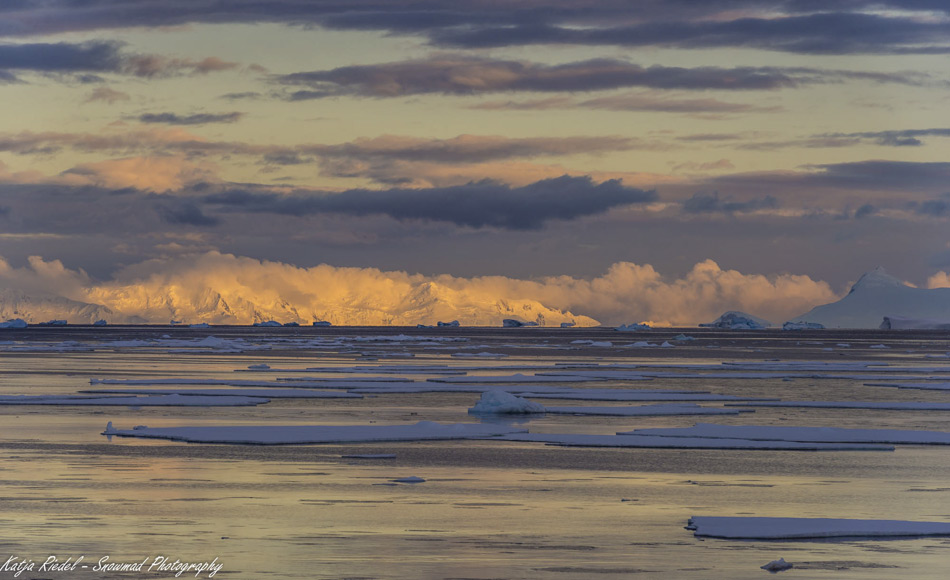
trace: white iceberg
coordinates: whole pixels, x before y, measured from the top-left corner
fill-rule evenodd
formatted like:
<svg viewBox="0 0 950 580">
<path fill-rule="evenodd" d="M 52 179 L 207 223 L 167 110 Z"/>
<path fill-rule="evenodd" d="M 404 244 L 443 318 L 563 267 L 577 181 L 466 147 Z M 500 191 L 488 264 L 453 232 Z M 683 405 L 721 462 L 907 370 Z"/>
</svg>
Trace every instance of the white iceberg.
<svg viewBox="0 0 950 580">
<path fill-rule="evenodd" d="M 950 523 L 895 520 L 879 520 L 812 518 L 768 517 L 729 517 L 695 516 L 690 518 L 686 529 L 692 530 L 696 536 L 733 539 L 783 540 L 829 538 L 852 538 L 856 539 L 937 536 L 950 536 Z"/>
<path fill-rule="evenodd" d="M 760 567 L 760 568 L 768 571 L 774 573 L 790 569 L 794 567 L 794 565 L 785 561 L 784 558 L 779 558 L 781 559 L 771 561 L 764 565 Z"/>
<path fill-rule="evenodd" d="M 18 318 L 13 319 L 0 323 L 0 328 L 5 329 L 20 329 L 28 327 L 28 323 L 22 319 Z"/>
<path fill-rule="evenodd" d="M 699 324 L 700 327 L 711 328 L 735 330 L 753 330 L 764 329 L 772 326 L 770 322 L 746 313 L 738 311 L 728 311 L 711 323 L 703 323 Z"/>
<path fill-rule="evenodd" d="M 885 316 L 880 326 L 880 329 L 889 330 L 950 330 L 950 320 L 944 319 L 924 319 L 910 318 L 895 316 Z"/>
<path fill-rule="evenodd" d="M 93 324 L 93 326 L 99 327 L 108 325 L 107 321 L 103 319 L 97 319 Z"/>
<path fill-rule="evenodd" d="M 438 321 L 437 323 L 437 327 L 460 327 L 460 324 L 458 320 L 452 320 L 454 321 L 446 322 Z"/>
<path fill-rule="evenodd" d="M 836 302 L 817 307 L 791 320 L 796 321 L 808 321 L 822 324 L 827 328 L 880 328 L 885 316 L 894 324 L 897 319 L 938 321 L 945 320 L 950 308 L 950 288 L 927 289 L 911 287 L 879 268 L 866 273 L 852 286 L 848 295 Z"/>
<path fill-rule="evenodd" d="M 477 403 L 467 411 L 470 414 L 533 414 L 545 412 L 545 407 L 542 405 L 500 390 L 493 390 L 484 392 Z"/>
<path fill-rule="evenodd" d="M 257 322 L 253 323 L 252 326 L 257 327 L 279 327 L 283 326 L 281 323 L 273 320 L 265 321 Z"/>
</svg>

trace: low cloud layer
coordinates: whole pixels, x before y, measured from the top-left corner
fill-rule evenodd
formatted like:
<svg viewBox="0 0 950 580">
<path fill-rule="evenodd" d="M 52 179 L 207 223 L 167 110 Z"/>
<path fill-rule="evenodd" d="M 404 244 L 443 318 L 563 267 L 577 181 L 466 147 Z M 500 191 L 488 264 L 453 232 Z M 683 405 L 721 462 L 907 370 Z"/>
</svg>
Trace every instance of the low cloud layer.
<svg viewBox="0 0 950 580">
<path fill-rule="evenodd" d="M 683 278 L 668 280 L 650 266 L 622 262 L 615 264 L 603 275 L 589 280 L 565 276 L 528 280 L 497 276 L 470 278 L 416 275 L 365 268 L 341 268 L 325 265 L 308 268 L 211 252 L 174 259 L 152 260 L 128 267 L 108 282 L 94 282 L 83 272 L 66 269 L 60 262 L 33 257 L 19 269 L 0 259 L 0 279 L 7 290 L 0 298 L 23 290 L 45 299 L 46 316 L 59 297 L 62 309 L 78 314 L 82 305 L 96 305 L 109 309 L 113 322 L 134 321 L 165 323 L 170 319 L 243 324 L 269 319 L 308 323 L 314 320 L 328 320 L 336 324 L 414 324 L 456 319 L 467 325 L 499 325 L 502 318 L 519 318 L 551 324 L 572 320 L 584 325 L 649 321 L 665 325 L 692 325 L 712 320 L 726 310 L 739 309 L 780 323 L 817 305 L 837 299 L 826 283 L 803 276 L 787 275 L 768 277 L 724 270 L 710 260 L 695 265 Z M 0 302 L 0 314 L 10 316 L 4 305 Z M 104 312 L 86 310 L 87 316 Z"/>
</svg>

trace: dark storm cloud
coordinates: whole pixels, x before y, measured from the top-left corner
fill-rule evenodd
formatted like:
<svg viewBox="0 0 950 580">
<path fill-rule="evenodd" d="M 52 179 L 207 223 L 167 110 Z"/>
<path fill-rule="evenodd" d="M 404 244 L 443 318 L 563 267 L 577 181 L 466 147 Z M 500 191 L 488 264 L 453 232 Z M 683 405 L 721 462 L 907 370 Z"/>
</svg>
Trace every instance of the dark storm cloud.
<svg viewBox="0 0 950 580">
<path fill-rule="evenodd" d="M 855 211 L 854 216 L 857 219 L 861 219 L 878 213 L 878 208 L 871 204 L 864 204 Z"/>
<path fill-rule="evenodd" d="M 496 60 L 459 55 L 444 55 L 426 59 L 369 65 L 346 66 L 328 70 L 301 72 L 272 77 L 275 82 L 289 87 L 300 86 L 307 88 L 288 94 L 290 100 L 317 99 L 341 95 L 354 95 L 368 97 L 397 97 L 420 94 L 466 95 L 515 91 L 548 92 L 591 91 L 635 87 L 670 90 L 774 90 L 812 84 L 862 80 L 884 83 L 919 84 L 925 80 L 919 75 L 904 73 L 874 73 L 806 68 L 754 67 L 701 67 L 691 68 L 656 66 L 645 67 L 616 59 L 596 59 L 557 65 L 547 65 L 522 61 Z"/>
<path fill-rule="evenodd" d="M 910 194 L 919 193 L 937 194 L 945 191 L 950 180 L 950 162 L 911 162 L 876 160 L 856 162 L 805 166 L 804 170 L 791 172 L 786 171 L 736 174 L 709 179 L 707 184 L 722 189 L 740 188 L 745 191 L 767 191 L 774 195 L 791 195 L 814 194 L 825 192 L 889 192 Z"/>
<path fill-rule="evenodd" d="M 5 76 L 14 79 L 9 71 L 28 71 L 40 73 L 76 74 L 78 82 L 87 83 L 103 82 L 102 77 L 90 73 L 117 73 L 149 78 L 187 74 L 202 74 L 235 68 L 237 64 L 210 57 L 198 61 L 143 54 L 130 54 L 122 51 L 123 43 L 106 41 L 92 41 L 80 43 L 52 43 L 0 44 L 0 81 Z"/>
<path fill-rule="evenodd" d="M 233 123 L 241 119 L 244 113 L 236 112 L 213 114 L 207 113 L 187 115 L 182 116 L 174 113 L 149 113 L 143 114 L 138 117 L 139 121 L 145 123 L 156 123 L 174 125 L 195 125 L 215 123 Z"/>
<path fill-rule="evenodd" d="M 167 223 L 175 225 L 210 226 L 214 226 L 220 223 L 219 219 L 207 215 L 193 202 L 169 203 L 158 206 L 157 210 L 162 219 Z"/>
<path fill-rule="evenodd" d="M 492 227 L 514 230 L 528 230 L 540 228 L 551 219 L 568 220 L 601 213 L 615 207 L 654 201 L 657 193 L 624 186 L 618 179 L 596 184 L 589 178 L 564 176 L 559 178 L 544 180 L 522 187 L 513 187 L 493 181 L 483 181 L 460 186 L 422 189 L 394 189 L 379 191 L 357 189 L 334 194 L 298 193 L 288 195 L 236 190 L 205 196 L 205 203 L 237 211 L 297 215 L 336 213 L 360 216 L 383 214 L 398 220 L 421 220 L 451 222 L 457 225 L 477 228 Z"/>
<path fill-rule="evenodd" d="M 42 72 L 53 72 L 118 71 L 122 65 L 122 58 L 119 53 L 120 44 L 108 42 L 88 42 L 86 43 L 48 43 L 18 44 L 0 44 L 0 69 L 27 70 Z"/>
<path fill-rule="evenodd" d="M 950 50 L 947 39 L 950 34 L 950 25 L 944 22 L 925 22 L 914 19 L 853 12 L 822 12 L 815 14 L 797 15 L 761 18 L 741 17 L 729 20 L 695 21 L 656 21 L 628 26 L 610 26 L 594 28 L 539 24 L 508 26 L 483 26 L 442 29 L 430 33 L 431 42 L 437 46 L 460 48 L 478 48 L 540 44 L 601 45 L 637 47 L 658 46 L 692 49 L 731 47 L 753 48 L 785 52 L 812 54 L 947 54 Z"/>
<path fill-rule="evenodd" d="M 707 213 L 746 213 L 764 209 L 776 209 L 779 205 L 778 200 L 771 196 L 740 202 L 727 199 L 720 199 L 718 191 L 711 194 L 705 193 L 697 193 L 683 203 L 682 210 L 686 213 L 700 214 Z"/>
<path fill-rule="evenodd" d="M 350 30 L 369 30 L 421 36 L 434 45 L 472 48 L 537 44 L 639 46 L 665 46 L 683 48 L 740 47 L 812 54 L 906 53 L 937 54 L 947 53 L 949 28 L 945 20 L 916 17 L 915 10 L 947 14 L 947 3 L 935 0 L 830 0 L 822 2 L 787 0 L 726 0 L 708 3 L 692 0 L 596 0 L 588 2 L 560 0 L 502 3 L 492 0 L 414 0 L 410 1 L 358 0 L 249 0 L 225 3 L 215 0 L 160 2 L 153 0 L 51 0 L 41 3 L 4 2 L 0 8 L 0 35 L 25 36 L 69 31 L 182 25 L 192 23 L 248 23 L 269 22 Z"/>
</svg>

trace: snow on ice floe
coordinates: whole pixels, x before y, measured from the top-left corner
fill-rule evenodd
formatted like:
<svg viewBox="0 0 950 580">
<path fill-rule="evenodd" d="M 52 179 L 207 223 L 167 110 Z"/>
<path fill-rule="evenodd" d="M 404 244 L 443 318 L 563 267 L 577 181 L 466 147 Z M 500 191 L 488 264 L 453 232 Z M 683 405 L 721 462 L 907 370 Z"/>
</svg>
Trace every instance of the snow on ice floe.
<svg viewBox="0 0 950 580">
<path fill-rule="evenodd" d="M 100 394 L 127 394 L 170 395 L 216 397 L 238 396 L 247 397 L 282 398 L 363 398 L 360 394 L 337 391 L 322 391 L 310 389 L 288 389 L 276 388 L 242 389 L 141 389 L 129 388 L 131 389 L 94 389 L 82 390 L 81 393 Z"/>
<path fill-rule="evenodd" d="M 911 444 L 930 445 L 950 445 L 950 432 L 885 429 L 853 429 L 830 427 L 795 427 L 739 425 L 724 425 L 700 423 L 688 428 L 653 428 L 641 429 L 617 434 L 667 437 L 747 439 L 761 441 L 844 443 Z"/>
<path fill-rule="evenodd" d="M 738 414 L 747 410 L 733 408 L 729 409 L 718 407 L 704 407 L 693 404 L 660 404 L 656 405 L 624 406 L 580 406 L 568 407 L 558 406 L 545 408 L 547 413 L 556 414 L 602 416 L 651 416 L 726 415 Z"/>
<path fill-rule="evenodd" d="M 200 443 L 246 444 L 269 445 L 343 443 L 491 438 L 514 433 L 524 432 L 526 430 L 492 424 L 442 424 L 426 421 L 414 424 L 323 426 L 306 425 L 294 426 L 204 426 L 160 428 L 139 428 L 128 430 L 115 429 L 110 422 L 102 435 L 164 439 Z"/>
<path fill-rule="evenodd" d="M 599 381 L 604 380 L 596 377 L 575 375 L 555 376 L 551 376 L 539 374 L 533 375 L 526 375 L 517 373 L 511 375 L 489 376 L 440 377 L 427 379 L 428 382 L 463 384 L 476 383 L 492 383 L 501 384 L 510 382 L 522 384 L 527 383 L 562 382 L 576 382 Z"/>
<path fill-rule="evenodd" d="M 810 451 L 893 451 L 893 447 L 879 444 L 822 443 L 787 441 L 763 441 L 743 439 L 714 439 L 701 437 L 681 438 L 653 436 L 608 435 L 516 433 L 500 437 L 505 441 L 535 442 L 561 446 L 593 447 L 646 448 L 679 449 L 718 449 Z"/>
<path fill-rule="evenodd" d="M 763 329 L 773 326 L 770 322 L 746 313 L 738 311 L 728 311 L 723 314 L 713 322 L 699 324 L 700 327 L 711 328 L 735 330 L 754 330 Z"/>
<path fill-rule="evenodd" d="M 62 395 L 64 396 L 0 396 L 0 405 L 43 405 L 82 406 L 197 406 L 203 407 L 220 406 L 252 406 L 269 403 L 269 399 L 261 397 L 235 396 L 185 396 L 178 394 L 163 395 L 101 397 Z"/>
<path fill-rule="evenodd" d="M 860 539 L 939 536 L 950 536 L 950 522 L 931 522 L 896 520 L 874 520 L 817 518 L 763 517 L 738 517 L 694 516 L 689 519 L 686 529 L 694 531 L 694 536 L 730 539 L 769 540 L 784 540 L 838 538 Z"/>
<path fill-rule="evenodd" d="M 950 391 L 950 382 L 936 382 L 922 383 L 899 382 L 895 383 L 864 383 L 865 386 L 880 387 L 890 387 L 902 389 L 938 390 L 945 390 Z"/>
<path fill-rule="evenodd" d="M 230 379 L 165 378 L 127 379 L 92 378 L 88 380 L 90 385 L 124 385 L 129 386 L 138 385 L 142 386 L 159 385 L 194 385 L 244 387 L 283 388 L 342 389 L 357 388 L 375 384 L 384 384 L 378 381 L 321 379 L 307 380 L 291 380 L 265 381 Z M 402 380 L 398 381 L 387 381 L 385 384 L 394 383 L 407 383 L 411 381 Z"/>
<path fill-rule="evenodd" d="M 569 344 L 576 345 L 582 345 L 594 347 L 612 347 L 613 343 L 609 341 L 580 340 L 574 340 Z"/>
<path fill-rule="evenodd" d="M 884 410 L 933 411 L 950 411 L 950 403 L 920 402 L 899 402 L 835 401 L 778 401 L 776 402 L 751 402 L 727 403 L 728 406 L 747 407 L 773 407 L 806 408 L 853 409 Z"/>
<path fill-rule="evenodd" d="M 533 402 L 501 390 L 485 391 L 477 403 L 472 407 L 468 409 L 468 414 L 536 414 L 545 412 L 545 407 L 539 403 Z"/>
</svg>

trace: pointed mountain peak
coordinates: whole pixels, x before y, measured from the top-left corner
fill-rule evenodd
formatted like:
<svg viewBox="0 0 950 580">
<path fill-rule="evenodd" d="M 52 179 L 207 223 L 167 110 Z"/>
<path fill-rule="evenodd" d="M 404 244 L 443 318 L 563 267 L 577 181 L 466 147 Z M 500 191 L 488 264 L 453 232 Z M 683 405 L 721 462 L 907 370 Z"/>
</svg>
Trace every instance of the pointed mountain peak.
<svg viewBox="0 0 950 580">
<path fill-rule="evenodd" d="M 849 294 L 853 293 L 859 290 L 863 290 L 871 288 L 892 288 L 909 287 L 900 280 L 888 274 L 883 267 L 879 266 L 874 269 L 865 273 L 860 278 L 852 287 Z"/>
</svg>

